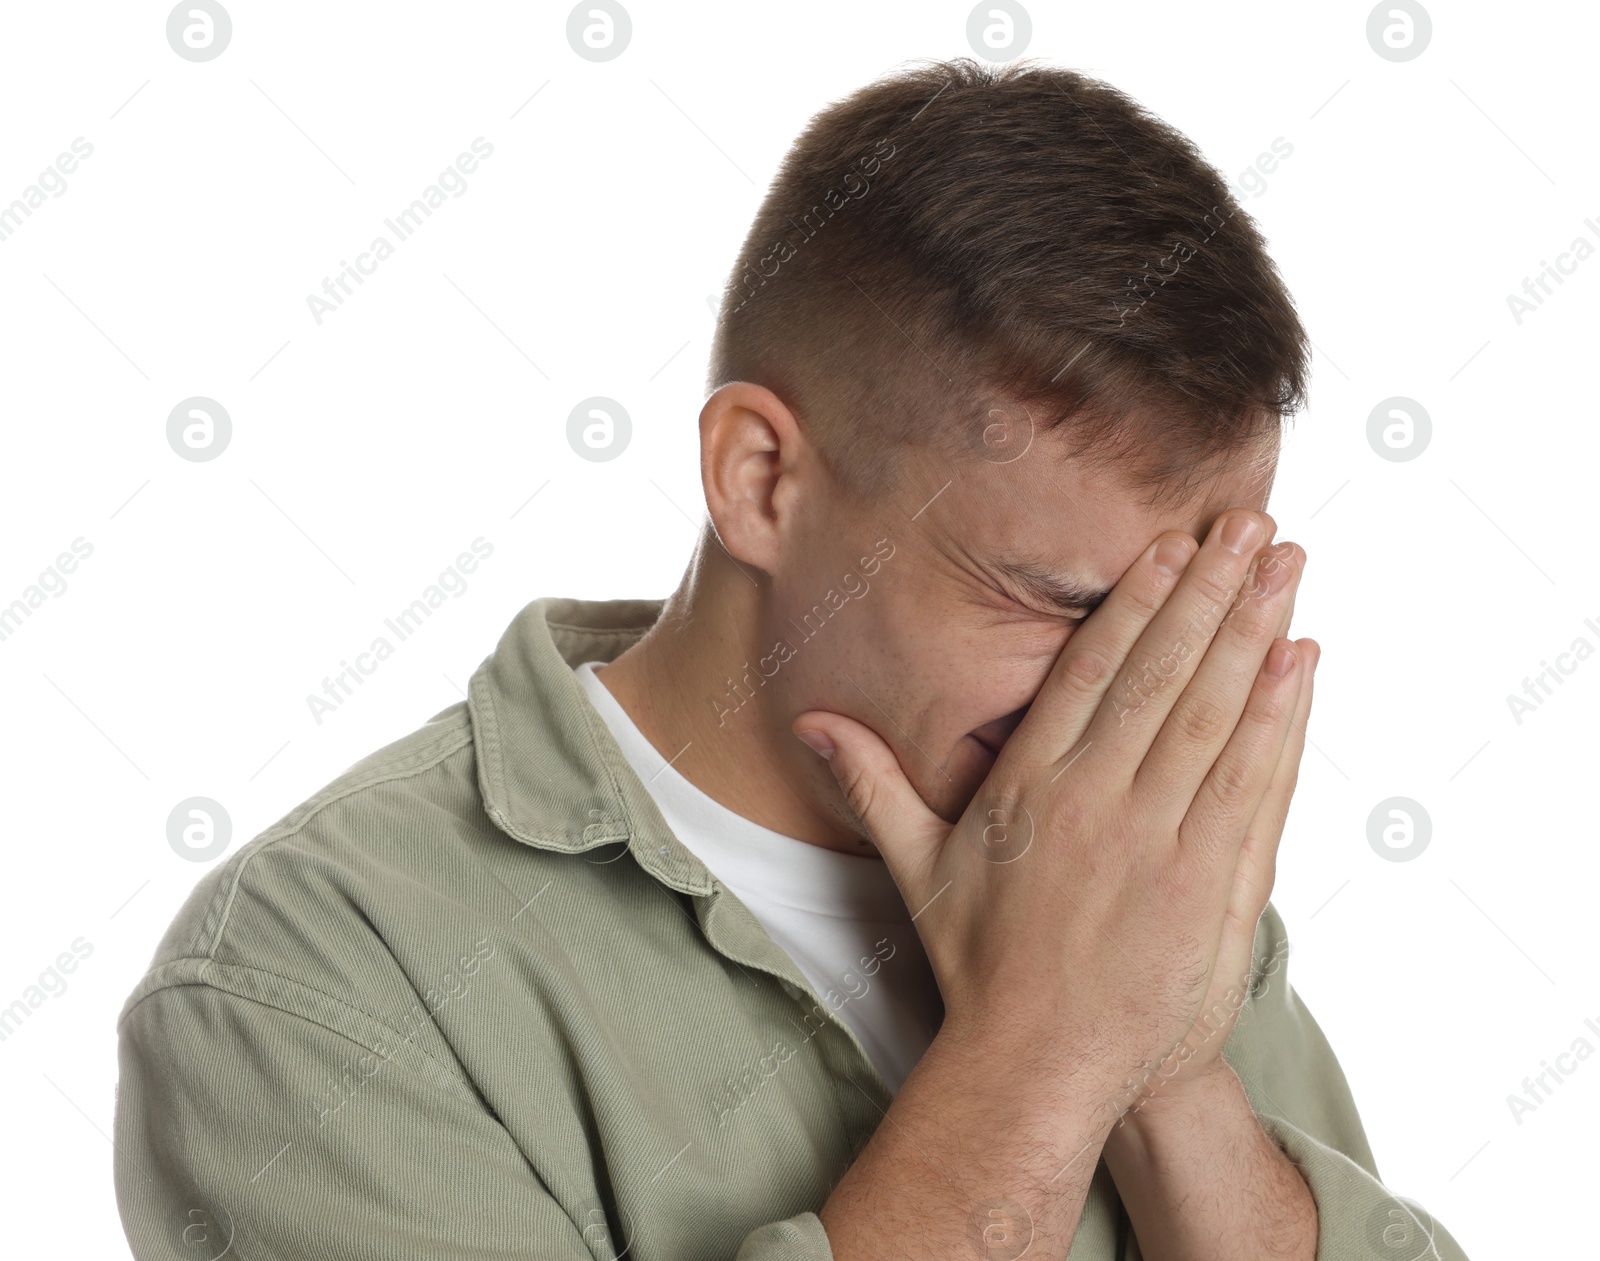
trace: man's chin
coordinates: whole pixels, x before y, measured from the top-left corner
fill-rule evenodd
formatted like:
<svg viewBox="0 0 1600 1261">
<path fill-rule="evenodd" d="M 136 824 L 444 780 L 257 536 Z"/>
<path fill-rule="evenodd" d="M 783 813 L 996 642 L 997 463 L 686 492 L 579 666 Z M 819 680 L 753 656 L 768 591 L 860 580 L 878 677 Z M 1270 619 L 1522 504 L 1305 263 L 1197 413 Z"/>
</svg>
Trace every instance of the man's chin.
<svg viewBox="0 0 1600 1261">
<path fill-rule="evenodd" d="M 951 826 L 960 821 L 991 772 L 997 757 L 997 751 L 975 736 L 967 735 L 959 741 L 945 768 L 932 769 L 929 761 L 919 759 L 923 767 L 930 768 L 926 776 L 911 779 L 911 787 L 929 810 Z M 862 843 L 861 852 L 879 855 L 865 824 L 841 797 L 838 805 L 841 819 Z"/>
</svg>

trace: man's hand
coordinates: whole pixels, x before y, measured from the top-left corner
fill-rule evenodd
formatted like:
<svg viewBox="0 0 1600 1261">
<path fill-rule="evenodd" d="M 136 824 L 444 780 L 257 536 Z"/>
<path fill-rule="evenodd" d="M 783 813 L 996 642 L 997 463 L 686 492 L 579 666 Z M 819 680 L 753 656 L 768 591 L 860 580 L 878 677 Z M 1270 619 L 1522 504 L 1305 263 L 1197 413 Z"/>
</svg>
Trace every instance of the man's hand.
<svg viewBox="0 0 1600 1261">
<path fill-rule="evenodd" d="M 1266 514 L 1238 509 L 1222 514 L 1202 544 L 1178 532 L 1162 536 L 1137 559 L 1103 603 L 1069 638 L 1040 691 L 962 817 L 953 827 L 930 810 L 907 781 L 892 750 L 872 730 L 842 715 L 813 711 L 797 717 L 793 729 L 822 731 L 836 747 L 830 763 L 852 808 L 863 820 L 912 912 L 946 1005 L 945 1023 L 880 1129 L 822 1211 L 838 1256 L 867 1255 L 886 1239 L 882 1223 L 895 1205 L 918 1210 L 954 1256 L 961 1212 L 950 1192 L 979 1186 L 1025 1204 L 1040 1243 L 1071 1241 L 1097 1157 L 1117 1119 L 1136 1099 L 1143 1069 L 1169 1058 L 1190 1037 L 1209 997 L 1247 975 L 1253 933 L 1270 888 L 1279 830 L 1269 801 L 1307 682 L 1316 644 L 1283 640 L 1304 554 L 1291 543 L 1256 556 L 1276 527 Z M 1191 1074 L 1208 1080 L 1224 1036 L 1190 1049 Z M 935 1180 L 907 1167 L 928 1160 L 929 1142 L 940 1143 Z"/>
<path fill-rule="evenodd" d="M 1184 1044 L 1207 1054 L 1193 1055 L 1178 1048 L 1160 1071 L 1175 1070 L 1160 1079 L 1160 1089 L 1168 1095 L 1202 1079 L 1220 1066 L 1220 1050 L 1237 1022 L 1255 970 L 1272 964 L 1273 956 L 1253 958 L 1255 931 L 1275 881 L 1275 860 L 1297 780 L 1312 700 L 1315 671 L 1320 659 L 1320 646 L 1312 640 L 1301 640 L 1298 646 L 1310 655 L 1305 663 L 1305 676 L 1272 779 L 1252 819 L 1243 844 L 1211 984 L 1198 1017 Z M 1280 564 L 1268 553 L 1257 567 L 1235 604 L 1264 595 L 1261 586 Z M 1278 634 L 1287 632 L 1297 588 L 1285 600 Z M 1266 943 L 1269 950 L 1281 952 L 1287 948 L 1287 941 Z"/>
<path fill-rule="evenodd" d="M 823 729 L 837 747 L 831 764 L 912 910 L 947 1007 L 942 1037 L 979 1039 L 1068 1072 L 1116 1114 L 1127 1105 L 1126 1082 L 1185 1042 L 1216 982 L 1225 990 L 1247 973 L 1251 937 L 1264 902 L 1260 873 L 1275 860 L 1276 837 L 1259 835 L 1239 890 L 1246 839 L 1280 761 L 1304 685 L 1310 647 L 1281 640 L 1304 553 L 1292 544 L 1255 556 L 1275 527 L 1266 514 L 1232 509 L 1221 516 L 1200 548 L 1182 533 L 1165 534 L 1128 571 L 1102 605 L 1068 640 L 1039 694 L 960 821 L 951 828 L 917 797 L 888 746 L 870 729 L 840 715 L 812 712 L 795 719 L 795 730 Z M 1005 831 L 1008 852 L 1028 847 L 1014 862 L 993 861 L 996 828 Z M 1221 1049 L 1209 1044 L 1195 1050 L 1196 1072 Z"/>
</svg>

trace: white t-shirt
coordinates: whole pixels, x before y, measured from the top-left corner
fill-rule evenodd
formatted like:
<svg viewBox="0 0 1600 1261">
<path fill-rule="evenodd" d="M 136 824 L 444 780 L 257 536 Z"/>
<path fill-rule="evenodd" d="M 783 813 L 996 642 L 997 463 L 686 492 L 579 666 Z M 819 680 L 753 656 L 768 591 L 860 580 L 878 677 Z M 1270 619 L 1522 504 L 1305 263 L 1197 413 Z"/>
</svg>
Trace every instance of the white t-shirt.
<svg viewBox="0 0 1600 1261">
<path fill-rule="evenodd" d="M 936 1034 L 942 1006 L 936 982 L 902 896 L 882 859 L 838 852 L 779 834 L 727 809 L 687 780 L 654 748 L 596 674 L 594 661 L 575 667 L 575 675 L 676 837 L 744 904 L 812 984 L 822 1002 L 850 1027 L 893 1094 L 899 1089 Z"/>
</svg>

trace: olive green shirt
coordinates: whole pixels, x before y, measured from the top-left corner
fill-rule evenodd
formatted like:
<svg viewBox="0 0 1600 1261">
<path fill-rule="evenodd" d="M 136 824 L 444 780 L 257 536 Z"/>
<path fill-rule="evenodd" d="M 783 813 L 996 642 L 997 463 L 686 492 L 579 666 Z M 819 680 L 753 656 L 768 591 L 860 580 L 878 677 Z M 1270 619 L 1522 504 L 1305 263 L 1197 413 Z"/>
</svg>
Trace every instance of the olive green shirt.
<svg viewBox="0 0 1600 1261">
<path fill-rule="evenodd" d="M 883 1119 L 892 1097 L 853 1033 L 746 908 L 673 835 L 571 672 L 577 663 L 615 658 L 659 616 L 661 601 L 543 599 L 526 606 L 470 681 L 469 697 L 354 766 L 204 876 L 171 925 L 121 1015 L 114 1175 L 122 1218 L 136 1258 L 198 1261 L 597 1258 L 768 1261 L 832 1256 L 818 1210 Z M 1224 1048 L 1266 1130 L 1300 1168 L 1320 1209 L 1320 1258 L 1462 1259 L 1458 1247 L 1414 1205 L 1415 1217 L 1383 1188 L 1345 1079 L 1323 1034 L 1287 983 L 1284 924 L 1269 906 L 1255 946 L 1263 967 Z M 1070 1256 L 1077 1261 L 1137 1261 L 1140 1254 L 1113 1182 L 1100 1164 Z"/>
</svg>

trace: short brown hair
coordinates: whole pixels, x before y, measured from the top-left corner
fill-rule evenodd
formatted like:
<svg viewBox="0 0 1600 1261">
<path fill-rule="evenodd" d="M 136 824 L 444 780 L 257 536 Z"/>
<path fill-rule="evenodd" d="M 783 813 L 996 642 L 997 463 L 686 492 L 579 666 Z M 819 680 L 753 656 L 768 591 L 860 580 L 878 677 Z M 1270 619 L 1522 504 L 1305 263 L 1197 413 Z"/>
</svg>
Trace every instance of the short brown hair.
<svg viewBox="0 0 1600 1261">
<path fill-rule="evenodd" d="M 753 222 L 724 293 L 707 376 L 708 392 L 731 380 L 753 381 L 774 391 L 795 413 L 843 485 L 858 494 L 878 493 L 886 484 L 897 448 L 932 443 L 949 452 L 980 450 L 993 406 L 1022 408 L 1034 429 L 1065 429 L 1082 458 L 1116 466 L 1130 484 L 1157 488 L 1152 500 L 1184 492 L 1196 471 L 1279 432 L 1282 420 L 1305 404 L 1307 338 L 1263 239 L 1220 175 L 1186 137 L 1113 87 L 1072 71 L 1027 61 L 994 67 L 965 59 L 915 63 L 817 113 L 788 152 Z"/>
</svg>

